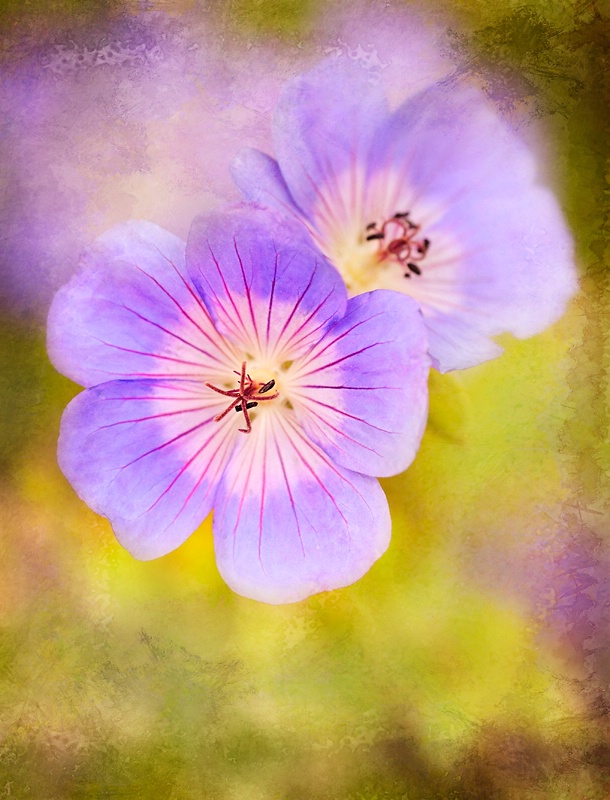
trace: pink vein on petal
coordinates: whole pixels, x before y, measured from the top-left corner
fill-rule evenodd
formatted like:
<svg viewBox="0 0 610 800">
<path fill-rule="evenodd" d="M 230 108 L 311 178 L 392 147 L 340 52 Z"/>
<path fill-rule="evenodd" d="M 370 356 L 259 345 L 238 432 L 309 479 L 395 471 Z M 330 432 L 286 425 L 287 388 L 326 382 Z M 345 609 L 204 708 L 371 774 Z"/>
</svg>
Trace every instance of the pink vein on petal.
<svg viewBox="0 0 610 800">
<path fill-rule="evenodd" d="M 194 362 L 178 358 L 157 353 L 151 353 L 143 351 L 139 351 L 134 349 L 125 347 L 105 341 L 96 337 L 92 337 L 101 344 L 117 350 L 147 357 L 158 358 L 158 359 L 196 367 L 204 368 L 204 365 L 199 362 Z M 133 375 L 137 373 L 129 373 Z"/>
<path fill-rule="evenodd" d="M 287 435 L 287 438 L 302 464 L 304 465 L 324 492 L 329 498 L 344 522 L 349 536 L 349 527 L 346 519 L 343 513 L 339 508 L 334 498 L 324 484 L 319 478 L 314 470 L 298 448 L 290 435 Z M 322 455 L 300 432 L 292 423 L 286 421 L 299 437 L 310 449 L 315 454 L 330 467 L 333 472 L 339 474 L 335 468 Z"/>
<path fill-rule="evenodd" d="M 287 476 L 284 461 L 277 441 L 277 437 L 274 437 L 274 442 L 276 451 L 280 464 L 284 480 L 293 512 L 297 529 L 297 532 L 303 556 L 306 557 L 297 510 L 294 498 L 290 487 L 290 483 Z M 317 532 L 314 526 L 310 524 L 317 537 Z"/>
<path fill-rule="evenodd" d="M 130 381 L 136 378 L 149 379 L 155 379 L 160 377 L 159 373 L 130 372 L 126 373 L 119 373 L 114 370 L 107 370 L 97 369 L 96 371 L 102 374 L 113 376 L 118 380 Z M 201 378 L 202 373 L 200 372 L 178 373 L 180 372 L 164 373 L 163 376 L 167 375 L 173 379 L 191 380 L 194 383 Z"/>
<path fill-rule="evenodd" d="M 403 387 L 391 386 L 363 386 L 335 385 L 323 385 L 303 384 L 299 384 L 298 388 L 301 389 L 307 388 L 320 389 L 345 390 L 372 391 L 386 390 L 395 391 L 401 391 Z"/>
<path fill-rule="evenodd" d="M 187 462 L 182 466 L 177 474 L 170 483 L 144 513 L 151 511 L 157 504 L 172 488 L 189 467 L 222 431 L 219 427 L 212 434 Z M 222 445 L 226 443 L 228 437 L 226 435 L 220 442 L 214 452 L 210 457 L 202 473 L 199 477 L 197 482 L 187 497 L 178 513 L 174 517 L 170 525 L 174 523 L 183 510 L 195 491 L 201 483 Z"/>
<path fill-rule="evenodd" d="M 335 406 L 327 404 L 316 398 L 308 395 L 306 395 L 306 403 L 314 403 L 322 406 L 336 413 L 354 420 L 370 427 L 380 432 L 390 434 L 396 434 L 399 432 L 388 430 L 381 428 L 366 420 L 357 416 L 351 414 Z M 314 413 L 312 409 L 310 413 Z"/>
<path fill-rule="evenodd" d="M 249 482 L 254 462 L 256 461 L 255 452 L 250 459 L 248 476 L 240 498 L 238 513 L 232 535 L 232 550 L 233 558 L 235 558 L 236 537 L 236 533 L 242 513 L 245 495 Z M 235 492 L 237 484 L 242 477 L 242 473 L 238 467 L 236 467 L 235 474 L 230 486 L 226 491 L 226 498 L 222 510 L 216 507 L 215 514 L 219 517 L 224 517 Z"/>
<path fill-rule="evenodd" d="M 266 339 L 267 349 L 269 346 L 271 318 L 274 299 L 277 276 L 278 262 L 279 255 L 274 241 L 275 260 L 274 265 L 274 272 L 271 285 L 271 289 L 268 308 L 266 331 Z"/>
<path fill-rule="evenodd" d="M 301 374 L 300 377 L 305 377 L 316 373 L 337 365 L 338 364 L 348 359 L 359 355 L 375 347 L 392 343 L 388 341 L 383 341 L 381 342 L 375 342 L 351 353 L 345 355 L 334 361 L 316 368 L 307 372 Z"/>
<path fill-rule="evenodd" d="M 374 516 L 368 504 L 363 496 L 356 488 L 334 465 L 332 461 L 328 460 L 323 452 L 312 444 L 294 424 L 286 420 L 287 424 L 290 425 L 298 437 L 328 466 L 330 470 L 336 474 L 342 481 L 352 488 L 369 510 L 372 517 Z"/>
<path fill-rule="evenodd" d="M 240 266 L 245 291 L 254 333 L 258 344 L 260 348 L 260 340 L 253 307 L 252 298 L 250 287 L 247 282 L 245 271 L 242 259 L 237 246 L 237 242 L 234 236 L 233 240 L 235 252 Z"/>
<path fill-rule="evenodd" d="M 171 521 L 170 525 L 175 522 L 201 484 L 209 468 L 214 461 L 223 444 L 227 443 L 227 436 L 220 443 L 210 458 L 207 465 L 199 477 L 196 483 L 187 496 L 180 509 Z M 210 481 L 210 485 L 205 496 L 207 496 L 212 488 L 216 491 L 216 481 L 221 472 L 223 466 L 223 459 L 219 459 L 217 464 L 215 473 L 213 477 Z M 198 452 L 195 457 L 199 456 L 205 446 L 203 446 Z"/>
<path fill-rule="evenodd" d="M 131 265 L 152 281 L 176 306 L 186 319 L 190 321 L 204 337 L 208 339 L 211 343 L 216 344 L 210 336 L 190 314 L 186 310 L 178 300 L 156 279 L 136 264 Z M 170 262 L 187 288 L 188 288 L 192 296 L 197 299 L 186 283 L 173 263 Z M 205 314 L 206 318 L 211 322 L 206 310 L 198 300 L 198 305 Z"/>
<path fill-rule="evenodd" d="M 332 314 L 316 327 L 308 331 L 299 339 L 295 342 L 295 337 L 318 313 L 332 296 L 334 292 L 334 289 L 332 289 L 326 296 L 295 330 L 290 336 L 285 345 L 285 347 L 295 347 L 314 333 L 327 325 L 328 322 L 333 318 L 334 314 Z"/>
<path fill-rule="evenodd" d="M 262 460 L 262 481 L 259 511 L 259 526 L 258 549 L 258 559 L 264 572 L 265 572 L 263 563 L 261 550 L 262 548 L 263 524 L 263 518 L 266 493 L 266 467 L 267 447 L 266 438 L 264 441 L 264 448 Z"/>
<path fill-rule="evenodd" d="M 203 349 L 160 324 L 146 317 L 133 309 L 123 304 L 115 303 L 113 304 L 124 309 L 133 314 L 144 322 L 148 323 L 166 333 L 170 336 L 187 345 L 194 349 L 200 353 L 219 363 L 224 363 L 217 356 Z"/>
<path fill-rule="evenodd" d="M 318 427 L 331 442 L 327 432 L 322 431 L 321 424 L 326 425 L 337 434 L 343 437 L 354 444 L 376 455 L 381 457 L 381 454 L 373 448 L 369 447 L 351 436 L 343 430 L 335 426 L 324 416 L 312 408 L 307 410 L 319 420 Z M 335 412 L 338 412 L 356 421 L 361 422 L 382 432 L 389 433 L 393 433 L 379 428 L 358 417 L 356 417 L 333 407 L 317 401 L 321 405 Z M 339 446 L 337 442 L 332 442 L 336 445 Z M 343 452 L 348 453 L 342 447 Z"/>
<path fill-rule="evenodd" d="M 314 359 L 318 359 L 323 353 L 357 328 L 378 316 L 382 316 L 381 312 L 357 322 L 338 336 L 326 344 L 323 348 L 319 350 L 314 347 L 308 356 L 303 362 L 302 366 L 306 366 L 309 362 L 310 364 Z M 323 344 L 323 341 L 318 344 Z"/>
<path fill-rule="evenodd" d="M 161 444 L 142 454 L 126 464 L 118 468 L 119 470 L 123 470 L 144 458 L 152 454 L 161 450 L 182 438 L 189 435 L 213 421 L 213 417 L 210 418 L 177 435 L 171 439 Z"/>
<path fill-rule="evenodd" d="M 173 411 L 169 411 L 138 418 L 123 420 L 121 420 L 101 426 L 95 429 L 97 431 L 118 426 L 119 425 L 142 422 L 165 417 L 174 416 L 187 413 L 199 412 L 206 409 L 209 406 L 197 406 L 199 407 Z"/>
<path fill-rule="evenodd" d="M 239 321 L 244 336 L 249 340 L 250 338 L 243 319 L 239 310 L 234 302 L 232 294 L 229 289 L 226 282 L 219 263 L 208 240 L 208 248 L 213 261 L 224 288 L 226 296 L 232 306 L 236 316 Z M 230 320 L 233 324 L 233 327 L 237 335 L 238 331 L 236 324 L 227 313 L 224 307 L 224 304 L 220 304 L 226 319 Z M 218 296 L 214 291 L 207 277 L 206 280 L 211 291 L 218 297 Z"/>
</svg>

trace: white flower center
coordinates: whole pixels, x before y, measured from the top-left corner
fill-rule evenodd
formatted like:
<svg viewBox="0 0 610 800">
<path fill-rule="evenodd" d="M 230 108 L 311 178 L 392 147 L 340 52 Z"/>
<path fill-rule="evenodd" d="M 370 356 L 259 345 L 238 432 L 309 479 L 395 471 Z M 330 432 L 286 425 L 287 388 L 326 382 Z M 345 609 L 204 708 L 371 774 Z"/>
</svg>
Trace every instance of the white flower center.
<svg viewBox="0 0 610 800">
<path fill-rule="evenodd" d="M 431 246 L 430 240 L 421 234 L 421 227 L 413 221 L 408 211 L 397 213 L 382 222 L 371 221 L 360 230 L 351 230 L 344 235 L 323 241 L 317 236 L 318 244 L 341 273 L 350 296 L 380 288 L 396 289 L 397 281 L 421 277 L 425 269 L 424 261 Z"/>
</svg>

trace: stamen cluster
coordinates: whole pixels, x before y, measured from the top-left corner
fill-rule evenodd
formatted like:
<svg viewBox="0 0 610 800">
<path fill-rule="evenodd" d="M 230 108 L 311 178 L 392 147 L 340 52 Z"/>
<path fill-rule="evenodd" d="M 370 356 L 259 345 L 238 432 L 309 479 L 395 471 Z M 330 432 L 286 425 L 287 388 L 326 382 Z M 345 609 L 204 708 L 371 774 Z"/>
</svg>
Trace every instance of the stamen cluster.
<svg viewBox="0 0 610 800">
<path fill-rule="evenodd" d="M 379 227 L 376 222 L 372 222 L 366 226 L 366 230 L 371 232 L 366 236 L 366 241 L 378 240 L 380 243 L 379 258 L 393 257 L 403 266 L 407 267 L 409 271 L 404 274 L 405 278 L 410 278 L 412 274 L 421 275 L 421 269 L 417 262 L 422 262 L 427 253 L 431 243 L 428 238 L 416 239 L 422 227 L 409 220 L 410 211 L 406 212 L 398 212 Z"/>
<path fill-rule="evenodd" d="M 205 385 L 209 388 L 220 394 L 234 399 L 224 411 L 213 418 L 215 422 L 221 421 L 233 408 L 237 412 L 243 412 L 246 424 L 246 429 L 239 428 L 240 433 L 251 433 L 251 419 L 248 411 L 258 406 L 258 402 L 274 400 L 280 395 L 277 390 L 272 394 L 267 394 L 275 387 L 275 380 L 271 380 L 263 384 L 252 379 L 246 372 L 247 362 L 243 361 L 240 372 L 234 371 L 239 377 L 239 388 L 231 390 L 225 390 L 206 382 Z"/>
</svg>

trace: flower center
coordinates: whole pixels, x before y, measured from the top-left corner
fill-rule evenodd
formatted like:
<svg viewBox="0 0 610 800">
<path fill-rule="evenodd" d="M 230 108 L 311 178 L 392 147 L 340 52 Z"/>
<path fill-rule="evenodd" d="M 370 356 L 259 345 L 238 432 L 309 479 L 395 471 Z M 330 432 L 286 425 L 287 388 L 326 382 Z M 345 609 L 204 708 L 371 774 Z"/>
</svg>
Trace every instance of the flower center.
<svg viewBox="0 0 610 800">
<path fill-rule="evenodd" d="M 413 275 L 419 276 L 423 273 L 419 265 L 424 259 L 430 247 L 431 243 L 429 239 L 420 237 L 421 226 L 416 224 L 409 219 L 410 211 L 405 212 L 398 212 L 378 226 L 376 222 L 372 222 L 366 226 L 366 241 L 378 241 L 379 245 L 378 256 L 381 260 L 394 260 L 407 270 L 404 274 L 404 278 L 409 278 Z"/>
<path fill-rule="evenodd" d="M 250 433 L 252 428 L 249 410 L 254 408 L 261 402 L 273 400 L 279 396 L 278 390 L 269 395 L 275 386 L 275 379 L 263 383 L 252 379 L 246 371 L 246 361 L 241 364 L 241 372 L 234 371 L 239 377 L 239 388 L 226 390 L 205 382 L 206 386 L 216 392 L 227 397 L 231 398 L 231 402 L 223 412 L 214 417 L 215 422 L 221 421 L 233 408 L 237 412 L 243 412 L 246 425 L 244 429 L 240 428 L 239 432 Z"/>
</svg>

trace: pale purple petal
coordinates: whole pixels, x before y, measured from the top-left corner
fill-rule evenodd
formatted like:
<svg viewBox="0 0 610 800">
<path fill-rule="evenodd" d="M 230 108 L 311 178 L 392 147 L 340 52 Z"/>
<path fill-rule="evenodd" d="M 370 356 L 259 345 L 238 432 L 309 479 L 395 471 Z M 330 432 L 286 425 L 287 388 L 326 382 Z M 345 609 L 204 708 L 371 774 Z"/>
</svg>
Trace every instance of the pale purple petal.
<svg viewBox="0 0 610 800">
<path fill-rule="evenodd" d="M 495 358 L 503 353 L 503 348 L 465 319 L 455 314 L 446 314 L 436 313 L 427 319 L 428 329 L 429 350 L 432 364 L 434 368 L 443 373 L 459 369 L 465 369 Z"/>
<path fill-rule="evenodd" d="M 538 333 L 560 317 L 577 288 L 572 239 L 556 199 L 538 177 L 535 156 L 480 90 L 454 81 L 436 85 L 411 97 L 391 116 L 384 110 L 380 90 L 365 71 L 341 59 L 327 61 L 291 82 L 282 96 L 275 121 L 277 165 L 267 156 L 245 159 L 239 169 L 238 183 L 249 195 L 294 215 L 296 206 L 318 246 L 342 273 L 351 291 L 364 291 L 369 288 L 392 288 L 410 295 L 418 302 L 430 331 L 430 354 L 434 366 L 443 371 L 473 366 L 502 352 L 493 337 L 506 331 L 523 338 Z M 432 245 L 416 267 L 422 274 L 408 274 L 411 267 L 386 259 L 386 267 L 377 274 L 365 261 L 374 254 L 364 240 L 368 225 L 380 225 L 398 213 L 406 213 Z"/>
<path fill-rule="evenodd" d="M 306 215 L 321 202 L 330 216 L 343 213 L 345 209 L 337 208 L 338 182 L 344 173 L 349 172 L 357 179 L 355 167 L 359 164 L 364 164 L 376 129 L 387 118 L 387 105 L 381 83 L 371 73 L 348 60 L 339 58 L 326 60 L 309 72 L 298 77 L 289 83 L 280 100 L 274 119 L 275 150 L 282 174 L 293 198 Z"/>
<path fill-rule="evenodd" d="M 200 376 L 218 364 L 222 350 L 208 314 L 187 275 L 184 264 L 185 243 L 153 223 L 133 221 L 116 226 L 97 239 L 84 253 L 79 272 L 57 294 L 50 309 L 48 324 L 48 353 L 57 370 L 79 383 L 90 386 L 115 379 L 163 375 Z"/>
<path fill-rule="evenodd" d="M 531 152 L 501 118 L 483 93 L 471 87 L 455 85 L 441 86 L 437 85 L 409 99 L 385 120 L 377 131 L 367 160 L 369 177 L 390 167 L 403 179 L 395 185 L 410 188 L 415 203 L 423 195 L 428 201 L 437 199 L 444 204 L 461 201 L 463 192 L 487 191 L 497 179 L 504 188 L 510 181 L 517 185 L 529 185 L 535 178 L 535 163 Z"/>
<path fill-rule="evenodd" d="M 233 590 L 248 597 L 270 603 L 295 602 L 315 593 L 348 585 L 359 579 L 383 553 L 389 544 L 391 523 L 386 499 L 376 480 L 338 466 L 301 432 L 290 417 L 269 415 L 264 418 L 265 426 L 255 426 L 251 436 L 240 442 L 218 488 L 213 523 L 217 564 L 223 577 Z"/>
<path fill-rule="evenodd" d="M 119 540 L 135 557 L 146 560 L 166 554 L 181 544 L 197 527 L 211 510 L 218 480 L 238 434 L 230 419 L 215 423 L 212 418 L 227 405 L 196 381 L 154 380 L 115 381 L 93 387 L 76 396 L 63 414 L 58 449 L 58 460 L 62 470 L 78 494 L 93 510 L 109 519 Z"/>
<path fill-rule="evenodd" d="M 415 456 L 425 427 L 427 414 L 428 342 L 424 322 L 415 302 L 410 298 L 395 292 L 381 290 L 356 296 L 349 301 L 345 317 L 333 325 L 300 366 L 294 380 L 293 404 L 304 431 L 315 442 L 338 464 L 368 475 L 385 476 L 396 474 L 407 468 Z"/>
<path fill-rule="evenodd" d="M 503 185 L 502 175 L 485 192 L 471 193 L 453 207 L 430 228 L 430 237 L 448 232 L 464 253 L 455 266 L 455 278 L 464 297 L 465 317 L 472 310 L 475 315 L 487 314 L 492 321 L 483 331 L 495 332 L 508 331 L 521 338 L 536 334 L 557 320 L 565 311 L 567 303 L 577 288 L 574 264 L 573 242 L 558 204 L 550 190 L 535 184 L 518 187 L 517 201 L 510 202 L 512 188 L 510 179 Z M 476 316 L 473 327 L 478 327 Z"/>
<path fill-rule="evenodd" d="M 246 200 L 271 208 L 288 215 L 297 216 L 301 213 L 291 196 L 277 161 L 266 154 L 251 148 L 241 150 L 231 164 L 230 168 L 232 177 Z"/>
<path fill-rule="evenodd" d="M 386 216 L 406 209 L 431 243 L 430 251 L 421 265 L 422 274 L 402 286 L 418 300 L 430 329 L 430 351 L 434 364 L 442 371 L 470 367 L 502 351 L 489 337 L 506 331 L 523 338 L 539 332 L 560 318 L 576 288 L 572 240 L 560 209 L 552 193 L 537 182 L 533 155 L 505 123 L 482 94 L 472 89 L 436 88 L 406 102 L 380 130 L 369 158 L 368 175 L 380 195 L 380 176 L 386 175 L 384 200 Z"/>
<path fill-rule="evenodd" d="M 264 357 L 279 357 L 282 351 L 289 349 L 294 357 L 320 336 L 320 330 L 333 319 L 343 314 L 347 301 L 346 290 L 339 274 L 311 244 L 303 228 L 297 223 L 290 223 L 274 213 L 251 206 L 243 206 L 197 218 L 192 226 L 187 245 L 187 264 L 192 280 L 199 290 L 219 332 L 246 351 L 255 350 Z"/>
<path fill-rule="evenodd" d="M 431 255 L 425 286 L 421 280 L 420 304 L 430 331 L 430 350 L 435 366 L 443 372 L 473 366 L 497 355 L 503 350 L 488 337 L 505 332 L 524 338 L 538 333 L 559 318 L 576 289 L 572 240 L 563 223 L 561 212 L 552 194 L 542 187 L 533 187 L 527 192 L 523 191 L 519 204 L 506 204 L 503 198 L 489 194 L 483 200 L 467 199 L 428 230 L 431 240 L 440 239 L 448 232 L 461 243 L 463 253 L 438 264 Z"/>
</svg>

